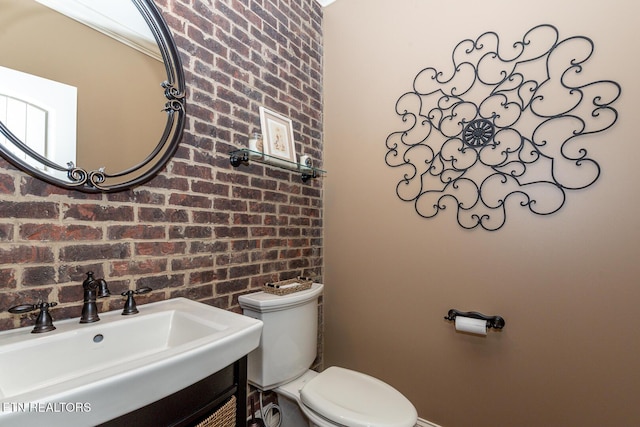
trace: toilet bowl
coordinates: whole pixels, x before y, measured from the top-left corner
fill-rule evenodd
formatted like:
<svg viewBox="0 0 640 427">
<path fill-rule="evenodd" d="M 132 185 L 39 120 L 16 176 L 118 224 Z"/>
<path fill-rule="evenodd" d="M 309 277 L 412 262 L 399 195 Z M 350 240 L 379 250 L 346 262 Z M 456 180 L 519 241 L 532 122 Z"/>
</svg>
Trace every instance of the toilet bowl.
<svg viewBox="0 0 640 427">
<path fill-rule="evenodd" d="M 250 383 L 261 390 L 273 390 L 278 395 L 283 427 L 298 427 L 306 425 L 321 427 L 414 427 L 417 421 L 417 411 L 410 401 L 397 390 L 380 380 L 362 373 L 338 367 L 330 367 L 319 373 L 309 369 L 317 354 L 317 326 L 318 300 L 324 285 L 314 283 L 310 289 L 282 296 L 261 292 L 239 296 L 239 302 L 244 314 L 263 321 L 263 331 L 259 347 L 248 356 L 248 378 Z"/>
<path fill-rule="evenodd" d="M 305 417 L 287 418 L 283 419 L 283 427 L 305 425 L 306 420 L 311 427 L 333 427 L 337 426 L 360 427 L 391 427 L 414 426 L 417 420 L 417 413 L 412 404 L 399 392 L 385 383 L 373 377 L 358 372 L 337 367 L 330 367 L 319 374 L 310 370 L 297 379 L 274 389 L 281 404 L 285 401 L 285 410 L 292 412 L 298 409 Z M 293 402 L 296 407 L 289 407 L 289 402 Z"/>
</svg>

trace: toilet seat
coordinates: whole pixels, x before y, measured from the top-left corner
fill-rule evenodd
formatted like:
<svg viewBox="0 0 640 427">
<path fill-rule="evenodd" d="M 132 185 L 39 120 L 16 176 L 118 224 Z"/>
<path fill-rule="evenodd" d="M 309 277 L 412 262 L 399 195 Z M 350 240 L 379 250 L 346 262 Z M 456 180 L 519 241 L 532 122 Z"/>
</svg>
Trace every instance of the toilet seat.
<svg viewBox="0 0 640 427">
<path fill-rule="evenodd" d="M 373 377 L 354 371 L 337 367 L 330 367 L 304 384 L 300 391 L 301 400 L 304 405 L 323 417 L 337 424 L 352 427 L 413 427 L 417 419 L 417 412 L 414 406 L 399 392 L 389 385 Z"/>
</svg>

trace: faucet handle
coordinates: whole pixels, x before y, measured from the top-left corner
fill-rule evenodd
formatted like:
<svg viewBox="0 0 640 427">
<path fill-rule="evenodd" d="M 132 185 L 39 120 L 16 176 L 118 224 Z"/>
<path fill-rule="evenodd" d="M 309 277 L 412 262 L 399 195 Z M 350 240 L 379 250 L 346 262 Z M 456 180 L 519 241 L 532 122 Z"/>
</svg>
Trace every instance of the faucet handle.
<svg viewBox="0 0 640 427">
<path fill-rule="evenodd" d="M 14 306 L 8 309 L 9 312 L 15 314 L 19 314 L 29 312 L 38 308 L 38 304 L 24 304 L 20 305 Z"/>
<path fill-rule="evenodd" d="M 152 291 L 152 288 L 148 287 L 143 287 L 135 291 L 136 294 L 143 294 L 148 293 Z"/>
<path fill-rule="evenodd" d="M 53 323 L 52 318 L 48 310 L 49 308 L 57 305 L 57 302 L 46 303 L 48 302 L 40 302 L 36 304 L 24 304 L 15 306 L 8 309 L 9 313 L 18 314 L 29 312 L 40 308 L 40 312 L 37 317 L 35 326 L 31 333 L 41 333 L 51 331 L 56 329 Z"/>
<path fill-rule="evenodd" d="M 123 309 L 122 315 L 130 315 L 138 313 L 139 311 L 137 308 L 136 303 L 134 297 L 135 294 L 143 294 L 152 291 L 152 288 L 148 287 L 144 287 L 137 290 L 129 290 L 121 293 L 122 296 L 128 296 Z"/>
</svg>

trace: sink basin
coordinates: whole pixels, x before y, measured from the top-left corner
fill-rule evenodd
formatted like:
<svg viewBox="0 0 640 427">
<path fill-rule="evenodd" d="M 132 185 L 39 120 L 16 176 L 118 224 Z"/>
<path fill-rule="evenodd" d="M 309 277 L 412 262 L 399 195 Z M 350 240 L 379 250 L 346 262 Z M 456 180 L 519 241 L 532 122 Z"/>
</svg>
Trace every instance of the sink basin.
<svg viewBox="0 0 640 427">
<path fill-rule="evenodd" d="M 100 322 L 80 324 L 78 318 L 54 322 L 56 330 L 42 334 L 31 334 L 32 327 L 0 332 L 0 426 L 46 425 L 51 426 L 94 426 L 147 405 L 184 388 L 224 368 L 246 355 L 258 346 L 262 327 L 261 321 L 183 298 L 178 298 L 138 306 L 140 313 L 132 316 L 121 316 L 121 310 L 100 313 Z"/>
</svg>

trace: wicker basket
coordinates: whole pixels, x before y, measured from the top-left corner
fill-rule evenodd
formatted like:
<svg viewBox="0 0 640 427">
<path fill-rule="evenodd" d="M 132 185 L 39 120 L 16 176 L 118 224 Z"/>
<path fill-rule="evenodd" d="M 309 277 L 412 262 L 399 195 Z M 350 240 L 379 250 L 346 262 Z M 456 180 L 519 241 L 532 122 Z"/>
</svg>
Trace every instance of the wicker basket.
<svg viewBox="0 0 640 427">
<path fill-rule="evenodd" d="M 209 417 L 195 426 L 197 427 L 236 427 L 236 397 L 232 396 L 227 402 Z"/>
<path fill-rule="evenodd" d="M 268 293 L 282 296 L 288 294 L 309 289 L 313 282 L 312 280 L 300 277 L 297 278 L 285 280 L 264 285 L 263 286 L 263 290 Z"/>
</svg>

